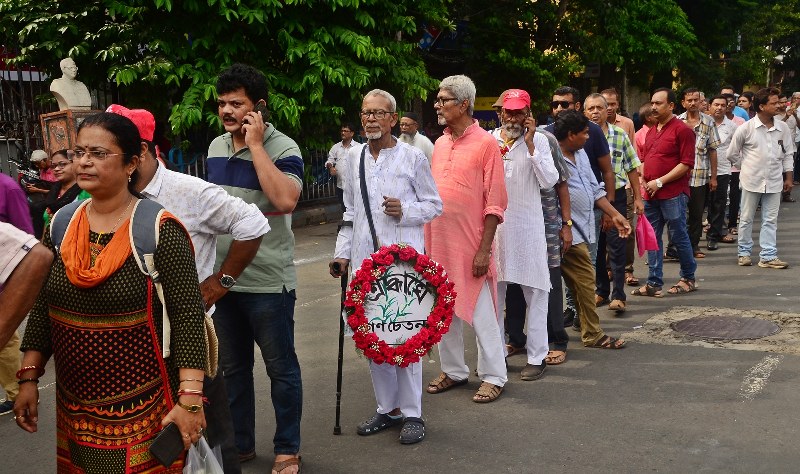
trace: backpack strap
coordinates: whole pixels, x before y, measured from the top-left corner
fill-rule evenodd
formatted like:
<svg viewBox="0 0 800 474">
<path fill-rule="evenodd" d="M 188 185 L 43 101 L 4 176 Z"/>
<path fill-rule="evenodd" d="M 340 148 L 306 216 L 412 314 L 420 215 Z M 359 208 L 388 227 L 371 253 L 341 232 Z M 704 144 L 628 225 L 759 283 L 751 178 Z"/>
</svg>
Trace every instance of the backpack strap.
<svg viewBox="0 0 800 474">
<path fill-rule="evenodd" d="M 162 307 L 162 355 L 164 359 L 170 356 L 171 325 L 168 317 L 163 287 L 160 281 L 159 274 L 155 266 L 154 255 L 159 239 L 160 222 L 165 210 L 158 202 L 140 198 L 134 207 L 129 228 L 131 246 L 133 255 L 140 270 L 152 280 Z"/>
<path fill-rule="evenodd" d="M 63 207 L 56 212 L 51 221 L 50 228 L 51 240 L 57 255 L 60 254 L 60 248 L 69 225 L 79 209 L 89 203 L 90 199 L 82 201 L 75 201 Z"/>
</svg>

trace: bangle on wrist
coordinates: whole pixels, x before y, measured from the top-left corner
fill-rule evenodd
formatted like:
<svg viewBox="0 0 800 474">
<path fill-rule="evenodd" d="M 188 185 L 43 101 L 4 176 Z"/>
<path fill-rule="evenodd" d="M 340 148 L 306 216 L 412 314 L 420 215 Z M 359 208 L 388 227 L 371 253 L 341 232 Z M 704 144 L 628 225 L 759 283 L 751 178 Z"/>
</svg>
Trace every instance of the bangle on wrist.
<svg viewBox="0 0 800 474">
<path fill-rule="evenodd" d="M 204 380 L 202 379 L 198 379 L 188 378 L 186 379 L 182 379 L 181 378 L 180 383 L 187 382 L 204 382 Z"/>
<path fill-rule="evenodd" d="M 37 378 L 24 378 L 26 379 L 21 379 L 17 381 L 17 384 L 20 385 L 31 382 L 38 385 L 39 381 L 39 379 Z"/>
<path fill-rule="evenodd" d="M 39 377 L 45 374 L 45 369 L 42 367 L 41 367 L 33 365 L 29 366 L 25 366 L 23 367 L 18 371 L 16 373 L 16 377 L 17 379 L 21 379 L 23 374 L 28 371 L 30 370 L 34 370 L 34 369 L 38 371 L 38 373 L 36 377 Z"/>
</svg>

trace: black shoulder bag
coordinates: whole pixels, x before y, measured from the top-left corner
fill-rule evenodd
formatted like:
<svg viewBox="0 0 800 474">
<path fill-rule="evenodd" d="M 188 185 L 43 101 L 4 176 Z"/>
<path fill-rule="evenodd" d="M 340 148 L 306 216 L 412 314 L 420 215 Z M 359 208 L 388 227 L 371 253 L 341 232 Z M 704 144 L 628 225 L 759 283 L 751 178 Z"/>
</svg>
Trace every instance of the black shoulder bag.
<svg viewBox="0 0 800 474">
<path fill-rule="evenodd" d="M 375 229 L 371 212 L 365 175 L 365 152 L 369 145 L 367 144 L 362 149 L 359 166 L 360 178 L 360 185 L 362 198 L 368 222 L 373 243 L 373 248 L 376 253 L 379 250 L 378 241 Z"/>
</svg>

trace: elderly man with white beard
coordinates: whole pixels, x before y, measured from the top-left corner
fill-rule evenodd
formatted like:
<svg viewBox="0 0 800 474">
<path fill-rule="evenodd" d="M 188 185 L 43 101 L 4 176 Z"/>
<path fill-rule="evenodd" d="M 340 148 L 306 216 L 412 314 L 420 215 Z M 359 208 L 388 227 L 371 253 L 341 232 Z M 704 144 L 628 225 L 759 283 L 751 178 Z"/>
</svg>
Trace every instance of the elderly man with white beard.
<svg viewBox="0 0 800 474">
<path fill-rule="evenodd" d="M 510 283 L 520 284 L 527 306 L 527 336 L 526 341 L 527 363 L 520 374 L 522 380 L 536 380 L 544 374 L 548 350 L 547 317 L 550 285 L 544 225 L 540 189 L 552 188 L 558 180 L 559 175 L 552 158 L 548 139 L 541 133 L 536 133 L 536 123 L 531 115 L 529 94 L 525 90 L 513 89 L 506 92 L 500 116 L 502 126 L 492 132 L 501 148 L 508 201 L 504 222 L 497 228 L 498 302 L 498 319 L 502 319 L 505 308 L 506 290 Z"/>
</svg>

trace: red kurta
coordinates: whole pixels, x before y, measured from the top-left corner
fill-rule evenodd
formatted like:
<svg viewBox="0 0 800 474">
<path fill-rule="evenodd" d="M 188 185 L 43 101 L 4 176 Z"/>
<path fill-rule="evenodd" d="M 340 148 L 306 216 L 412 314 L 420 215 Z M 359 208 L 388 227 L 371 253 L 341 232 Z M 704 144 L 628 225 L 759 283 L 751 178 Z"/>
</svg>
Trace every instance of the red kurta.
<svg viewBox="0 0 800 474">
<path fill-rule="evenodd" d="M 445 129 L 444 135 L 436 141 L 431 164 L 433 176 L 443 203 L 443 214 L 425 226 L 425 241 L 428 254 L 443 266 L 454 285 L 457 293 L 455 312 L 458 317 L 471 324 L 476 303 L 484 281 L 488 278 L 493 299 L 496 306 L 496 268 L 492 257 L 487 275 L 477 278 L 472 276 L 473 260 L 479 247 L 484 228 L 484 218 L 489 214 L 497 216 L 501 222 L 508 202 L 504 178 L 504 169 L 497 141 L 474 120 L 461 136 L 454 141 L 449 128 Z"/>
</svg>

